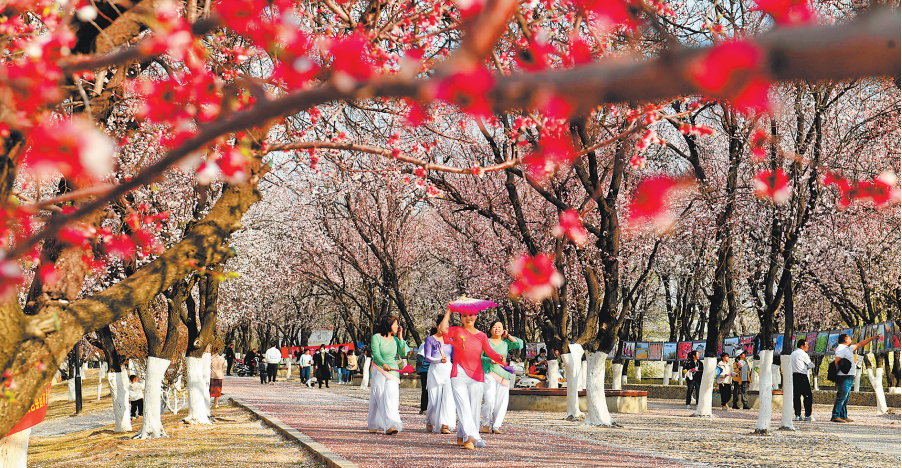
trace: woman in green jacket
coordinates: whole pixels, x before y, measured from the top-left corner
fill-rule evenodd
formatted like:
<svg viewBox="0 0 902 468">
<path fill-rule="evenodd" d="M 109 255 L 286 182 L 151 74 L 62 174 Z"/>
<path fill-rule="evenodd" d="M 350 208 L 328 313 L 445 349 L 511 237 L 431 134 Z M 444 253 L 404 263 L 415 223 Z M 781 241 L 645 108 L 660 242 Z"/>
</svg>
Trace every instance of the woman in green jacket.
<svg viewBox="0 0 902 468">
<path fill-rule="evenodd" d="M 402 330 L 398 323 L 398 316 L 385 316 L 379 322 L 376 334 L 372 336 L 370 347 L 372 354 L 372 360 L 371 393 L 369 402 L 368 429 L 372 432 L 382 432 L 388 435 L 394 435 L 403 429 L 399 411 L 399 386 L 398 357 L 406 355 L 410 350 L 403 339 Z"/>
<path fill-rule="evenodd" d="M 509 392 L 513 376 L 498 364 L 493 363 L 491 358 L 483 354 L 482 360 L 485 377 L 484 384 L 484 392 L 485 398 L 481 412 L 482 426 L 480 432 L 500 434 L 500 429 L 507 411 L 509 399 Z M 509 351 L 523 348 L 524 344 L 522 340 L 508 334 L 501 321 L 496 320 L 491 327 L 489 335 L 489 342 L 493 350 L 506 359 Z"/>
</svg>

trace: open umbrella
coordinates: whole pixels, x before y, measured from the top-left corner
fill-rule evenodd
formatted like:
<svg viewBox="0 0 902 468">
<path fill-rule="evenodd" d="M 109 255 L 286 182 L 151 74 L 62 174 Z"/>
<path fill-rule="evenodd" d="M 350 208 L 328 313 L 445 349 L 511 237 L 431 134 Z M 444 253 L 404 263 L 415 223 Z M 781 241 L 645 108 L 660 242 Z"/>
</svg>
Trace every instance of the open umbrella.
<svg viewBox="0 0 902 468">
<path fill-rule="evenodd" d="M 449 310 L 460 313 L 464 315 L 474 315 L 485 309 L 498 306 L 500 305 L 491 301 L 471 298 L 463 296 L 448 304 Z"/>
</svg>

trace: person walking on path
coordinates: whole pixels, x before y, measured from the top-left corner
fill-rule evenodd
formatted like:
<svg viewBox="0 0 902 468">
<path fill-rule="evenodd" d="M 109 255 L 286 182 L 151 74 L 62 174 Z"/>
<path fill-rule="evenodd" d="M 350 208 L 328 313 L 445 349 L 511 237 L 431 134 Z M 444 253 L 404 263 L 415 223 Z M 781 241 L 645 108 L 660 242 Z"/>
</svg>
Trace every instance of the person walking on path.
<svg viewBox="0 0 902 468">
<path fill-rule="evenodd" d="M 130 378 L 130 384 L 128 389 L 130 405 L 130 414 L 132 418 L 143 415 L 144 392 L 145 384 L 143 381 L 138 381 L 138 376 L 133 374 Z"/>
<path fill-rule="evenodd" d="M 266 365 L 266 369 L 268 377 L 267 383 L 275 383 L 278 368 L 282 358 L 281 352 L 274 343 L 265 353 Z"/>
<path fill-rule="evenodd" d="M 436 321 L 435 332 L 424 341 L 424 356 L 430 362 L 427 378 L 428 405 L 426 412 L 426 431 L 446 434 L 450 434 L 452 429 L 456 429 L 456 411 L 451 383 L 451 375 L 453 355 L 453 347 L 450 343 L 446 343 L 444 338 L 448 331 L 447 325 L 441 325 L 445 315 L 439 315 Z"/>
<path fill-rule="evenodd" d="M 812 394 L 808 374 L 809 369 L 815 368 L 808 354 L 809 345 L 806 338 L 798 339 L 797 345 L 797 349 L 792 352 L 790 359 L 793 382 L 793 407 L 796 421 L 801 421 L 802 402 L 804 401 L 805 416 L 804 421 L 814 421 L 812 415 Z"/>
<path fill-rule="evenodd" d="M 485 398 L 482 407 L 482 424 L 481 432 L 488 433 L 500 434 L 500 429 L 508 409 L 510 385 L 512 374 L 505 370 L 498 364 L 492 362 L 491 358 L 483 354 L 482 361 L 485 378 L 484 386 Z M 524 344 L 522 340 L 508 334 L 501 321 L 496 320 L 491 325 L 489 342 L 493 350 L 499 355 L 507 359 L 509 351 L 523 348 Z"/>
<path fill-rule="evenodd" d="M 419 377 L 421 391 L 420 402 L 420 414 L 426 414 L 429 402 L 427 385 L 430 362 L 425 357 L 425 340 L 417 350 L 416 365 L 415 370 Z M 430 331 L 430 336 L 436 334 L 436 329 L 434 326 Z"/>
<path fill-rule="evenodd" d="M 388 435 L 393 435 L 404 429 L 399 412 L 399 389 L 400 379 L 398 369 L 398 359 L 409 352 L 409 348 L 403 338 L 403 329 L 399 326 L 398 317 L 391 315 L 382 317 L 376 332 L 372 337 L 370 346 L 373 356 L 371 387 L 367 424 L 370 432 L 382 432 Z"/>
<path fill-rule="evenodd" d="M 235 358 L 235 354 L 231 344 L 226 346 L 224 353 L 225 357 L 224 358 L 227 364 L 226 371 L 226 375 L 231 376 L 231 372 Z"/>
<path fill-rule="evenodd" d="M 351 349 L 348 354 L 348 367 L 347 365 L 348 379 L 349 383 L 351 382 L 352 378 L 359 370 L 359 365 L 357 357 L 355 350 Z"/>
<path fill-rule="evenodd" d="M 841 333 L 838 340 L 839 344 L 836 348 L 834 362 L 837 369 L 836 383 L 837 393 L 832 412 L 831 421 L 840 423 L 853 422 L 848 416 L 847 405 L 854 378 L 855 371 L 854 358 L 854 351 L 868 344 L 878 337 L 874 336 L 853 344 L 850 336 L 845 333 Z"/>
<path fill-rule="evenodd" d="M 347 357 L 344 348 L 340 348 L 336 354 L 335 363 L 336 375 L 338 378 L 338 383 L 340 384 L 347 383 L 346 373 L 346 369 L 348 364 Z"/>
<path fill-rule="evenodd" d="M 311 374 L 311 368 L 313 364 L 313 359 L 310 353 L 309 349 L 305 349 L 299 360 L 299 365 L 301 369 L 301 382 L 306 385 L 310 378 Z"/>
<path fill-rule="evenodd" d="M 331 366 L 332 362 L 331 355 L 328 354 L 325 349 L 325 345 L 321 345 L 313 359 L 314 372 L 320 389 L 322 387 L 324 382 L 327 388 L 329 388 L 329 382 L 331 375 Z"/>
<path fill-rule="evenodd" d="M 750 367 L 746 359 L 746 352 L 741 350 L 733 365 L 733 408 L 739 410 L 740 398 L 742 403 L 742 409 L 749 410 L 751 407 L 748 402 L 747 392 L 750 381 Z"/>
<path fill-rule="evenodd" d="M 698 405 L 699 392 L 701 384 L 704 369 L 703 362 L 699 360 L 697 351 L 691 351 L 683 365 L 683 371 L 687 382 L 686 401 L 687 409 L 690 409 L 691 400 L 694 392 L 696 405 Z"/>
<path fill-rule="evenodd" d="M 220 351 L 218 346 L 214 346 L 211 361 L 211 368 L 210 395 L 213 399 L 213 406 L 218 408 L 218 401 L 222 394 L 223 378 L 224 371 L 228 367 L 227 360 L 218 352 Z"/>
<path fill-rule="evenodd" d="M 453 346 L 453 365 L 451 375 L 452 390 L 459 422 L 457 433 L 459 445 L 471 450 L 477 447 L 486 447 L 479 433 L 480 412 L 484 389 L 484 375 L 482 363 L 482 353 L 486 354 L 492 361 L 506 365 L 504 358 L 494 351 L 487 336 L 475 327 L 476 313 L 468 314 L 461 313 L 462 327 L 448 327 L 450 316 L 450 307 L 445 313 L 440 327 L 448 329 L 447 338 Z"/>
<path fill-rule="evenodd" d="M 719 385 L 718 390 L 721 400 L 722 410 L 726 410 L 731 397 L 732 367 L 729 362 L 729 357 L 727 353 L 720 353 L 721 361 L 717 363 L 716 380 Z"/>
</svg>

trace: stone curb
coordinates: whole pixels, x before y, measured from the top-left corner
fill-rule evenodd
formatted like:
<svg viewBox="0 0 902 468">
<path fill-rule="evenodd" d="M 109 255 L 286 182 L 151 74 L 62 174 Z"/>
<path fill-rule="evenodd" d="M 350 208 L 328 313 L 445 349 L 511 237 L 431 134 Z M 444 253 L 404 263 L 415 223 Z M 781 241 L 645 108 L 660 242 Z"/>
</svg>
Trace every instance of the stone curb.
<svg viewBox="0 0 902 468">
<path fill-rule="evenodd" d="M 244 402 L 240 398 L 230 397 L 232 405 L 249 411 L 289 439 L 296 441 L 315 456 L 318 461 L 331 468 L 360 468 L 356 464 L 331 451 L 325 446 L 317 442 L 312 438 L 282 422 L 279 418 L 272 416 L 257 408 Z"/>
</svg>

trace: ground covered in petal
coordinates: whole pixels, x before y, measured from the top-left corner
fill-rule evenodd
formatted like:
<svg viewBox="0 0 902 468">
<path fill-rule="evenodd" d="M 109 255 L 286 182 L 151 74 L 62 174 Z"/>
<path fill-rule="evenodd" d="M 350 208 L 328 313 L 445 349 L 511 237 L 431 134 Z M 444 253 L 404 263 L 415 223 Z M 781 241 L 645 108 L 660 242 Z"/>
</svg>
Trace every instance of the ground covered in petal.
<svg viewBox="0 0 902 468">
<path fill-rule="evenodd" d="M 114 433 L 112 424 L 98 428 L 74 432 L 58 437 L 30 437 L 28 467 L 66 468 L 113 467 L 197 467 L 201 468 L 238 467 L 277 467 L 318 468 L 322 466 L 306 451 L 296 443 L 287 441 L 246 411 L 231 406 L 221 406 L 212 410 L 215 424 L 207 426 L 185 424 L 180 421 L 185 415 L 184 410 L 178 415 L 164 413 L 163 424 L 169 437 L 153 440 L 132 440 L 133 433 Z M 131 420 L 136 432 L 140 427 L 141 417 Z M 58 419 L 50 423 L 66 424 L 66 419 Z"/>
</svg>

